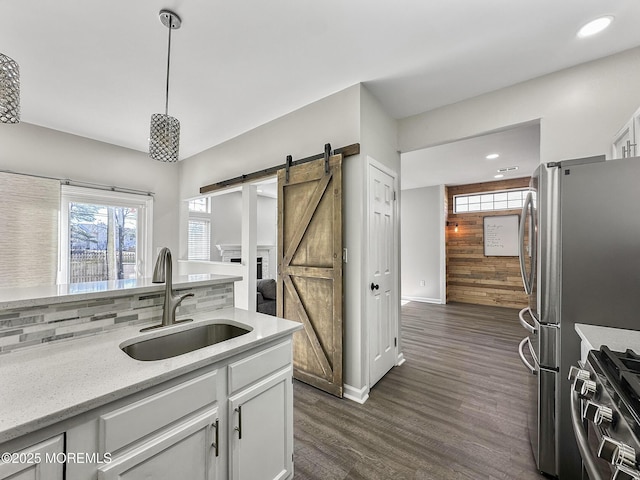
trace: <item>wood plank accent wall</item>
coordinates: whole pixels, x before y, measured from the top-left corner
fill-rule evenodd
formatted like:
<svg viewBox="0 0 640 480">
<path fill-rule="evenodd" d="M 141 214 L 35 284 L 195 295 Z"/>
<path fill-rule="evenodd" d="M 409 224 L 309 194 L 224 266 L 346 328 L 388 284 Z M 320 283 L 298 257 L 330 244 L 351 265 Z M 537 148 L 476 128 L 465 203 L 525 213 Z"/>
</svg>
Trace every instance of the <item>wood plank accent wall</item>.
<svg viewBox="0 0 640 480">
<path fill-rule="evenodd" d="M 528 187 L 529 177 L 508 180 L 456 186 L 448 186 L 447 191 L 448 208 L 447 217 L 449 225 L 446 229 L 446 260 L 447 302 L 456 302 L 517 308 L 524 308 L 528 303 L 523 287 L 520 272 L 518 257 L 488 257 L 484 255 L 483 230 L 483 220 L 484 216 L 521 214 L 520 209 L 491 212 L 478 212 L 453 214 L 453 199 L 455 195 Z M 454 230 L 454 224 L 458 222 L 458 234 Z"/>
</svg>

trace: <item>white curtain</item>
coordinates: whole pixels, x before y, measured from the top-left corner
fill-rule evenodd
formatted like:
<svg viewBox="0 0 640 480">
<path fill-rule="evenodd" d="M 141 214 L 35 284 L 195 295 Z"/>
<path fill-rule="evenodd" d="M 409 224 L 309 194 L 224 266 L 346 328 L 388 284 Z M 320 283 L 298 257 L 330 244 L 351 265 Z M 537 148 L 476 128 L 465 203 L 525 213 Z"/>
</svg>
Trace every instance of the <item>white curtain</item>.
<svg viewBox="0 0 640 480">
<path fill-rule="evenodd" d="M 60 182 L 56 180 L 0 172 L 0 287 L 24 287 L 56 284 L 58 253 L 58 231 L 60 200 Z"/>
</svg>

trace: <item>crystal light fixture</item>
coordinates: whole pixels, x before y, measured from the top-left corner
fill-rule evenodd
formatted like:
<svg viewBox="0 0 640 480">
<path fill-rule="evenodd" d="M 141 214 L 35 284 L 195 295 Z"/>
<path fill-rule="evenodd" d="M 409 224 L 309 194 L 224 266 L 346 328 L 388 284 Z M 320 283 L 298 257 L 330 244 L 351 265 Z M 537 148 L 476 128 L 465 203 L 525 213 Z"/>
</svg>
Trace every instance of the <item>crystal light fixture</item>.
<svg viewBox="0 0 640 480">
<path fill-rule="evenodd" d="M 166 162 L 178 162 L 179 146 L 180 124 L 177 118 L 168 115 L 169 78 L 170 70 L 171 30 L 180 28 L 181 24 L 181 20 L 179 16 L 170 10 L 161 10 L 159 14 L 160 20 L 169 30 L 168 39 L 167 72 L 166 82 L 165 103 L 165 114 L 156 113 L 151 115 L 151 120 L 149 144 L 149 153 L 150 157 L 156 160 Z"/>
<path fill-rule="evenodd" d="M 19 93 L 20 87 L 19 66 L 14 60 L 0 52 L 0 123 L 15 124 L 19 123 L 20 119 L 20 104 Z"/>
</svg>

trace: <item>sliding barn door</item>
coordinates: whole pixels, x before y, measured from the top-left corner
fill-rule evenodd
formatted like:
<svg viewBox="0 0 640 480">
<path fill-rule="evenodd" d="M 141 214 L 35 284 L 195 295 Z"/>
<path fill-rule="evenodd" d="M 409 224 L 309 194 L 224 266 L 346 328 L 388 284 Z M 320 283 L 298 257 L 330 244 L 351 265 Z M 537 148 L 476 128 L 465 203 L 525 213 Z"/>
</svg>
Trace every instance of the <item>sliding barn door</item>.
<svg viewBox="0 0 640 480">
<path fill-rule="evenodd" d="M 313 386 L 340 397 L 343 391 L 342 374 L 343 335 L 342 314 L 342 155 L 336 155 L 329 158 L 328 173 L 324 159 L 314 161 L 291 167 L 288 174 L 283 169 L 278 172 L 278 316 L 302 323 L 304 329 L 294 333 L 294 377 Z"/>
</svg>

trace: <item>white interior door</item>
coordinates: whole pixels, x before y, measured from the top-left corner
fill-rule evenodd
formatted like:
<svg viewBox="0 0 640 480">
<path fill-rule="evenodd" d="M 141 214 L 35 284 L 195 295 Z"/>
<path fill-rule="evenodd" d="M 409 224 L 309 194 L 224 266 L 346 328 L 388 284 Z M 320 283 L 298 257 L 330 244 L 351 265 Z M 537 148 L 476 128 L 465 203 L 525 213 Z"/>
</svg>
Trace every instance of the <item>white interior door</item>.
<svg viewBox="0 0 640 480">
<path fill-rule="evenodd" d="M 395 282 L 394 239 L 395 211 L 394 177 L 369 163 L 368 186 L 369 237 L 368 262 L 369 281 L 368 286 L 368 317 L 370 369 L 370 387 L 377 383 L 396 363 L 397 326 L 397 309 L 395 303 L 397 295 Z"/>
</svg>

